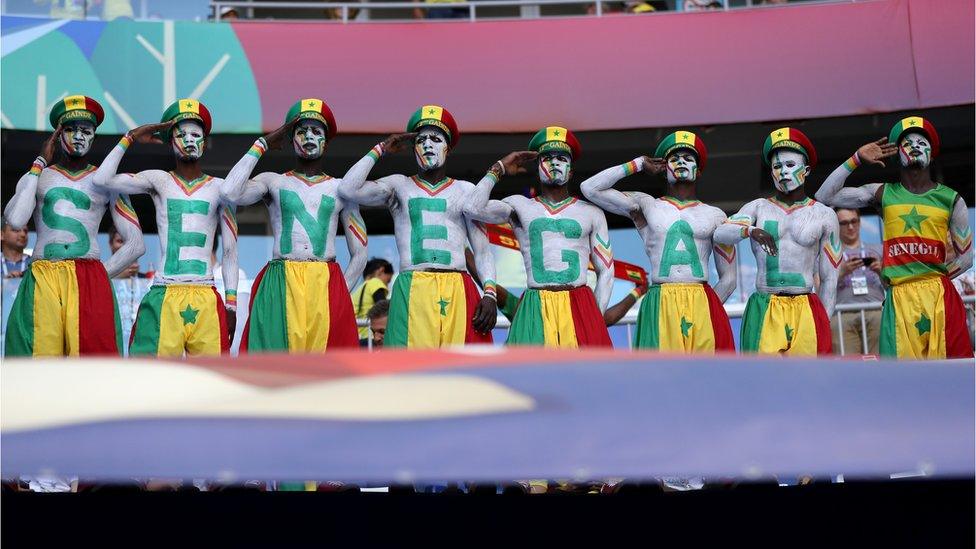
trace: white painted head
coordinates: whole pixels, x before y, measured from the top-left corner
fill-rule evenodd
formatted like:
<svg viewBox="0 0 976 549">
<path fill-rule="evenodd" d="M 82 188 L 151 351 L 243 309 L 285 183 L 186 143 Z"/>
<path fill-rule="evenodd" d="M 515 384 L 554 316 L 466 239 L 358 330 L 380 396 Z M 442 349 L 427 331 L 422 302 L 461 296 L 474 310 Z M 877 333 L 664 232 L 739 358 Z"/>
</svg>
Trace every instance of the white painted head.
<svg viewBox="0 0 976 549">
<path fill-rule="evenodd" d="M 426 171 L 438 169 L 445 164 L 449 149 L 449 143 L 447 137 L 439 128 L 428 126 L 420 130 L 415 139 L 415 155 L 416 161 L 421 170 Z"/>
<path fill-rule="evenodd" d="M 698 161 L 696 155 L 690 149 L 680 148 L 675 150 L 666 157 L 666 177 L 669 184 L 673 185 L 677 183 L 688 183 L 693 182 L 697 179 L 698 173 Z"/>
<path fill-rule="evenodd" d="M 172 147 L 175 155 L 181 160 L 187 162 L 192 162 L 197 160 L 203 155 L 205 147 L 205 133 L 202 125 L 199 121 L 191 119 L 186 119 L 177 123 L 172 130 Z"/>
<path fill-rule="evenodd" d="M 541 154 L 538 158 L 538 171 L 540 182 L 545 185 L 563 186 L 567 184 L 572 174 L 572 158 L 568 153 L 560 151 L 553 151 Z"/>
<path fill-rule="evenodd" d="M 319 158 L 324 154 L 327 147 L 327 138 L 326 127 L 322 122 L 312 119 L 302 119 L 295 126 L 293 132 L 293 144 L 296 155 L 304 159 L 313 160 Z"/>
<path fill-rule="evenodd" d="M 930 140 L 922 133 L 914 131 L 910 131 L 905 133 L 900 139 L 898 145 L 899 157 L 902 167 L 909 167 L 926 168 L 930 165 L 932 158 L 932 148 Z"/>
<path fill-rule="evenodd" d="M 86 120 L 76 120 L 67 122 L 62 125 L 61 142 L 61 147 L 66 154 L 73 157 L 83 157 L 88 153 L 95 137 L 95 125 Z"/>
<path fill-rule="evenodd" d="M 782 192 L 786 193 L 791 192 L 804 184 L 811 170 L 804 155 L 797 151 L 784 148 L 773 150 L 770 157 L 771 174 L 775 187 Z"/>
</svg>

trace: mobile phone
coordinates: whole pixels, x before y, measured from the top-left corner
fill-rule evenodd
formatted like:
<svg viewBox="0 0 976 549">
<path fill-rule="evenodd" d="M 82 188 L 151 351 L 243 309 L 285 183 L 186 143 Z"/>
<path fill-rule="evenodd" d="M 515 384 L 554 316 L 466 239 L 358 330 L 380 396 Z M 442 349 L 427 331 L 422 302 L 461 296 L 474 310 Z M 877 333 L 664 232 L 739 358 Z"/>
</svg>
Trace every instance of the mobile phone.
<svg viewBox="0 0 976 549">
<path fill-rule="evenodd" d="M 870 266 L 876 259 L 877 258 L 871 257 L 865 257 L 861 260 L 865 266 Z"/>
</svg>

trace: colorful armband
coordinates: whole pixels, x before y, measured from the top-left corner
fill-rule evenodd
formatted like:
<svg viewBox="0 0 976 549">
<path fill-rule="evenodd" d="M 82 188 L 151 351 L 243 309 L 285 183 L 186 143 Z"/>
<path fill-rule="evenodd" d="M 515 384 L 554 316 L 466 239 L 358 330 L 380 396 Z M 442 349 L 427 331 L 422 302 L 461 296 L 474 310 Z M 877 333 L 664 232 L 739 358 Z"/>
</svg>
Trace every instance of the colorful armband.
<svg viewBox="0 0 976 549">
<path fill-rule="evenodd" d="M 379 143 L 373 147 L 367 154 L 369 156 L 375 161 L 379 161 L 379 158 L 383 156 L 384 152 L 383 143 Z"/>
<path fill-rule="evenodd" d="M 260 158 L 267 150 L 267 144 L 266 140 L 262 137 L 255 141 L 254 143 L 248 151 L 247 155 L 248 154 L 256 158 Z"/>
<path fill-rule="evenodd" d="M 486 177 L 490 178 L 494 184 L 497 184 L 499 180 L 499 177 L 494 171 L 490 170 L 486 172 Z"/>
<path fill-rule="evenodd" d="M 30 170 L 29 171 L 30 174 L 36 176 L 40 175 L 40 174 L 46 166 L 46 161 L 42 156 L 38 156 L 34 161 Z"/>
<path fill-rule="evenodd" d="M 228 309 L 236 310 L 237 304 L 237 291 L 229 289 L 225 291 L 225 307 Z"/>
<path fill-rule="evenodd" d="M 736 214 L 728 218 L 727 222 L 731 224 L 740 225 L 741 227 L 740 237 L 744 238 L 748 237 L 752 229 L 753 218 L 747 215 Z"/>
<path fill-rule="evenodd" d="M 627 176 L 631 175 L 637 172 L 642 171 L 643 167 L 643 161 L 642 157 L 639 157 L 625 164 L 621 165 L 624 171 L 624 175 Z"/>
<path fill-rule="evenodd" d="M 845 161 L 844 166 L 847 171 L 852 172 L 860 165 L 860 161 L 859 156 L 856 151 L 850 158 Z"/>
<path fill-rule="evenodd" d="M 497 301 L 496 289 L 496 285 L 495 281 L 489 279 L 484 282 L 484 296 L 492 299 Z"/>
<path fill-rule="evenodd" d="M 638 301 L 644 294 L 644 292 L 640 289 L 643 287 L 639 286 L 630 291 L 629 295 L 633 297 L 635 301 Z"/>
<path fill-rule="evenodd" d="M 122 136 L 117 146 L 122 148 L 123 151 L 127 150 L 129 146 L 133 143 L 133 139 L 127 134 Z"/>
</svg>

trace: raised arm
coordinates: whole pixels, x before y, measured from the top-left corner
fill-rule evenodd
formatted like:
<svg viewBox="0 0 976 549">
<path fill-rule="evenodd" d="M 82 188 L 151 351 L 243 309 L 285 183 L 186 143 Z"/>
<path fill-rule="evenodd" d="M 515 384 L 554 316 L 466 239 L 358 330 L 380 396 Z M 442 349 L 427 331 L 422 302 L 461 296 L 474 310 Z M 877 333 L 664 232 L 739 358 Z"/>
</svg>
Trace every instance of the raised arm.
<svg viewBox="0 0 976 549">
<path fill-rule="evenodd" d="M 491 223 L 505 223 L 511 212 L 506 212 L 502 204 L 492 204 L 489 198 L 494 187 L 503 176 L 510 175 L 523 174 L 527 172 L 527 165 L 537 158 L 537 153 L 529 151 L 520 151 L 510 153 L 500 160 L 495 162 L 480 181 L 475 185 L 474 190 L 467 198 L 464 208 L 465 215 L 470 218 Z"/>
<path fill-rule="evenodd" d="M 152 182 L 143 172 L 139 174 L 118 174 L 118 167 L 127 149 L 134 143 L 145 143 L 162 144 L 162 140 L 155 133 L 168 129 L 173 122 L 159 124 L 150 124 L 137 127 L 121 138 L 119 142 L 110 152 L 96 171 L 93 178 L 94 185 L 113 192 L 128 194 L 140 194 L 149 193 L 152 189 Z"/>
<path fill-rule="evenodd" d="M 145 253 L 145 246 L 141 226 L 135 211 L 126 195 L 117 195 L 111 209 L 111 216 L 114 226 L 123 240 L 123 244 L 105 263 L 105 268 L 111 279 L 123 271 Z"/>
<path fill-rule="evenodd" d="M 595 291 L 595 298 L 602 314 L 606 311 L 613 288 L 614 278 L 614 269 L 612 249 L 610 242 L 608 229 L 604 212 L 594 208 L 593 214 L 594 218 L 593 230 L 590 235 L 591 257 L 597 276 Z"/>
<path fill-rule="evenodd" d="M 269 191 L 269 181 L 270 177 L 263 174 L 251 179 L 251 175 L 259 159 L 269 150 L 277 150 L 281 148 L 287 135 L 290 135 L 298 118 L 296 117 L 270 133 L 256 140 L 249 150 L 235 165 L 228 174 L 221 187 L 221 197 L 226 203 L 236 205 L 250 205 L 262 199 Z"/>
<path fill-rule="evenodd" d="M 465 217 L 468 239 L 477 269 L 477 273 L 482 281 L 483 296 L 475 310 L 472 320 L 472 328 L 481 333 L 487 333 L 495 326 L 497 319 L 496 273 L 494 258 L 485 228 L 476 222 Z"/>
<path fill-rule="evenodd" d="M 255 141 L 247 153 L 235 164 L 226 177 L 220 189 L 221 198 L 227 203 L 240 206 L 253 204 L 259 201 L 269 192 L 268 177 L 263 173 L 252 179 L 251 174 L 261 156 L 269 149 L 264 137 Z"/>
<path fill-rule="evenodd" d="M 967 271 L 972 267 L 974 259 L 972 244 L 972 232 L 968 220 L 968 210 L 965 202 L 960 196 L 955 202 L 950 220 L 950 239 L 956 253 L 956 258 L 947 265 L 949 278 L 954 278 Z"/>
<path fill-rule="evenodd" d="M 626 163 L 608 168 L 598 173 L 581 183 L 582 194 L 590 201 L 609 212 L 628 217 L 632 217 L 641 210 L 638 201 L 631 195 L 612 188 L 620 179 L 641 171 L 647 170 L 651 173 L 659 173 L 663 165 L 660 160 L 643 156 Z"/>
<path fill-rule="evenodd" d="M 402 151 L 415 137 L 415 133 L 392 134 L 387 139 L 373 147 L 367 154 L 350 168 L 343 177 L 339 190 L 339 196 L 345 200 L 366 206 L 384 206 L 388 204 L 392 194 L 392 186 L 386 181 L 367 182 L 367 177 L 376 163 L 382 156 Z"/>
<path fill-rule="evenodd" d="M 61 130 L 60 125 L 43 144 L 40 155 L 34 161 L 30 170 L 21 177 L 16 186 L 15 193 L 4 210 L 4 221 L 16 229 L 22 229 L 27 225 L 35 209 L 38 180 L 42 171 L 53 162 L 56 148 L 60 138 Z"/>
<path fill-rule="evenodd" d="M 736 248 L 734 245 L 715 244 L 713 250 L 713 256 L 719 279 L 713 289 L 723 303 L 735 289 L 737 282 L 737 275 Z"/>
<path fill-rule="evenodd" d="M 818 263 L 818 268 L 820 283 L 817 294 L 825 309 L 828 317 L 832 316 L 835 308 L 838 273 L 838 267 L 842 259 L 842 246 L 839 234 L 839 225 L 836 215 L 831 211 L 825 220 L 823 232 L 820 241 L 821 248 L 819 252 Z"/>
<path fill-rule="evenodd" d="M 831 207 L 858 208 L 877 205 L 879 201 L 878 192 L 882 185 L 878 183 L 855 187 L 845 188 L 844 184 L 848 176 L 863 163 L 875 164 L 884 167 L 883 159 L 897 154 L 897 145 L 887 143 L 887 138 L 883 138 L 859 148 L 851 157 L 831 173 L 815 195 L 815 199 Z"/>
<path fill-rule="evenodd" d="M 353 287 L 362 274 L 367 260 L 367 246 L 368 240 L 366 226 L 359 212 L 358 206 L 347 203 L 340 213 L 340 220 L 344 228 L 345 238 L 350 257 L 349 262 L 344 272 L 344 278 L 348 289 Z"/>
</svg>

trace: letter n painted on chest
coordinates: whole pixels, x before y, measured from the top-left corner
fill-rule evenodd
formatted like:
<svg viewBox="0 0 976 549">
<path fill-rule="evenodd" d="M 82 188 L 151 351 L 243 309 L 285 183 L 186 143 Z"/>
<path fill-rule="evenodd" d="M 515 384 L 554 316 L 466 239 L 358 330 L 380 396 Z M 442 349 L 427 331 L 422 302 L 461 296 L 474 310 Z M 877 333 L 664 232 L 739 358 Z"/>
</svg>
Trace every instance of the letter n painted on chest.
<svg viewBox="0 0 976 549">
<path fill-rule="evenodd" d="M 577 252 L 567 249 L 561 250 L 561 259 L 567 266 L 563 269 L 558 271 L 548 270 L 544 263 L 544 233 L 558 233 L 569 239 L 581 238 L 582 228 L 576 220 L 565 218 L 557 219 L 544 217 L 533 220 L 528 226 L 531 264 L 533 277 L 537 283 L 548 284 L 568 284 L 576 281 L 580 274 L 580 260 Z"/>
<path fill-rule="evenodd" d="M 780 271 L 780 256 L 767 255 L 765 260 L 766 268 L 766 285 L 769 287 L 802 287 L 806 286 L 806 282 L 802 274 L 798 273 L 784 272 Z M 772 220 L 766 220 L 762 228 L 771 235 L 779 248 L 780 236 L 778 226 L 778 221 Z"/>
<path fill-rule="evenodd" d="M 322 257 L 325 253 L 327 237 L 329 233 L 331 220 L 335 207 L 335 198 L 328 196 L 322 196 L 318 209 L 316 218 L 309 213 L 299 195 L 293 191 L 282 189 L 279 192 L 279 202 L 281 210 L 281 225 L 280 250 L 282 254 L 288 254 L 292 252 L 293 246 L 293 229 L 296 221 L 303 227 L 312 246 L 312 253 L 317 257 Z"/>
<path fill-rule="evenodd" d="M 166 203 L 168 227 L 167 234 L 167 242 L 164 261 L 164 273 L 168 275 L 205 275 L 207 266 L 204 261 L 195 259 L 180 260 L 180 254 L 181 248 L 192 247 L 202 248 L 206 246 L 207 238 L 206 233 L 183 231 L 184 215 L 208 215 L 210 207 L 209 201 L 168 198 Z"/>
<path fill-rule="evenodd" d="M 679 219 L 672 224 L 667 232 L 661 260 L 659 277 L 669 277 L 674 266 L 686 265 L 690 267 L 692 276 L 699 278 L 704 277 L 704 272 L 695 242 L 693 230 L 691 226 L 687 221 Z"/>
<path fill-rule="evenodd" d="M 448 240 L 448 228 L 442 224 L 428 224 L 424 222 L 424 212 L 442 213 L 447 211 L 447 201 L 442 198 L 430 198 L 416 197 L 408 199 L 408 210 L 411 227 L 410 244 L 411 261 L 414 265 L 428 263 L 450 265 L 453 257 L 449 251 L 424 248 L 424 240 Z"/>
<path fill-rule="evenodd" d="M 80 210 L 89 210 L 91 206 L 91 200 L 89 196 L 80 190 L 66 187 L 53 187 L 45 194 L 41 212 L 42 220 L 49 228 L 69 232 L 76 238 L 75 242 L 69 244 L 59 243 L 49 243 L 44 247 L 43 254 L 46 259 L 59 259 L 81 257 L 88 253 L 90 249 L 90 241 L 88 232 L 84 225 L 76 219 L 56 213 L 55 206 L 58 201 L 66 200 Z"/>
</svg>

